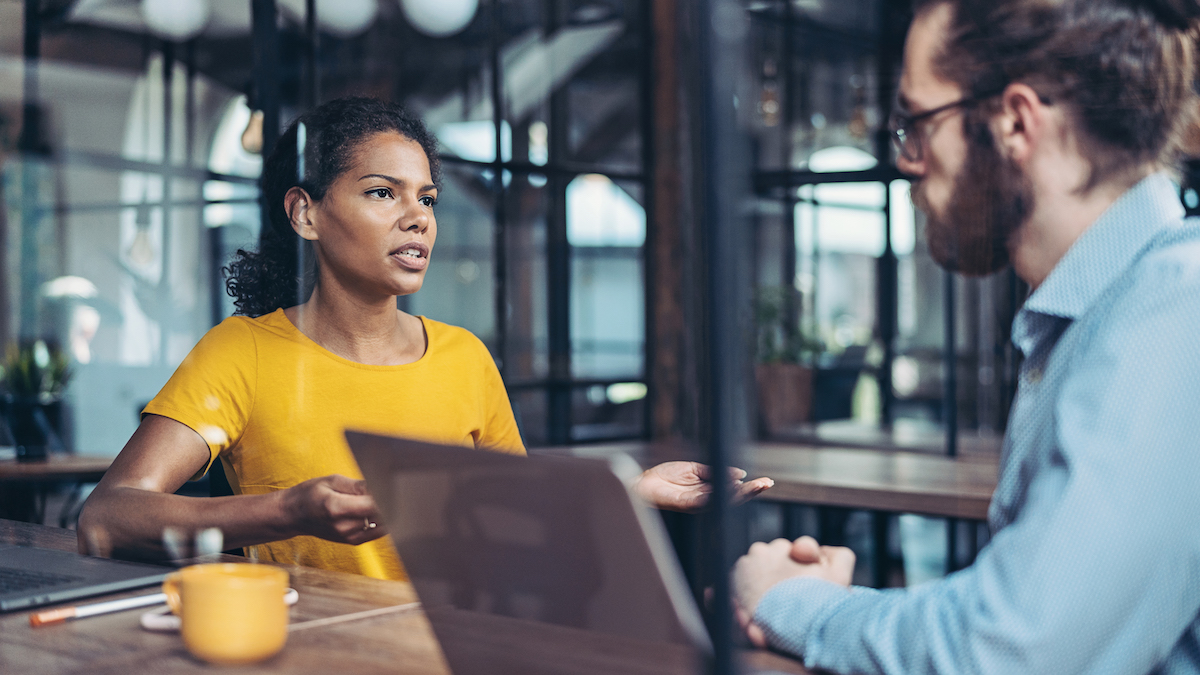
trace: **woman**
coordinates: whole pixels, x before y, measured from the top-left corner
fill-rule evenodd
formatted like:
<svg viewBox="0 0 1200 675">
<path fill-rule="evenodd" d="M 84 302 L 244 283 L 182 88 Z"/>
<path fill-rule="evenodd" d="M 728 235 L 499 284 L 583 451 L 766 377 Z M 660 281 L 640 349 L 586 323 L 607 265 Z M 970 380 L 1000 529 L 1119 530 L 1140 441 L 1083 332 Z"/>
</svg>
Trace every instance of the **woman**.
<svg viewBox="0 0 1200 675">
<path fill-rule="evenodd" d="M 239 312 L 206 334 L 143 413 L 142 422 L 86 504 L 79 521 L 80 549 L 95 554 L 160 552 L 163 529 L 172 526 L 189 533 L 214 525 L 223 531 L 226 546 L 244 547 L 257 558 L 354 572 L 381 578 L 404 578 L 398 559 L 374 523 L 378 515 L 341 433 L 348 428 L 518 454 L 525 453 L 501 378 L 485 346 L 468 331 L 396 310 L 396 297 L 416 292 L 422 285 L 438 231 L 434 211 L 441 183 L 435 140 L 422 123 L 399 107 L 371 99 L 349 98 L 327 103 L 290 125 L 265 163 L 262 181 L 270 215 L 259 253 L 237 252 L 227 285 Z M 639 480 L 639 492 L 659 506 L 683 509 L 697 507 L 705 498 L 704 466 L 674 461 L 650 470 Z M 219 458 L 237 496 L 196 500 L 171 494 L 188 479 L 201 476 Z M 768 484 L 762 479 L 740 486 L 743 495 L 761 491 Z"/>
</svg>

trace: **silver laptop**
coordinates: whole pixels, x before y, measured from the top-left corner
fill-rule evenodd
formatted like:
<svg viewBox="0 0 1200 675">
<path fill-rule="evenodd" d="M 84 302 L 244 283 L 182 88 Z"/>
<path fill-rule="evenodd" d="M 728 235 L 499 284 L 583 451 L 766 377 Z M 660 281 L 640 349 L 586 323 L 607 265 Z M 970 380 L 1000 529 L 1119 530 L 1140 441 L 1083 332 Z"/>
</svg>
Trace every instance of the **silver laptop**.
<svg viewBox="0 0 1200 675">
<path fill-rule="evenodd" d="M 450 666 L 455 674 L 619 671 L 623 659 L 658 672 L 695 672 L 696 659 L 711 651 L 711 643 L 658 515 L 631 496 L 624 485 L 641 470 L 627 455 L 610 461 L 560 457 L 521 457 L 347 431 L 346 436 Z"/>
<path fill-rule="evenodd" d="M 0 611 L 23 609 L 159 584 L 173 570 L 159 566 L 97 558 L 61 551 L 4 544 L 0 544 Z"/>
</svg>

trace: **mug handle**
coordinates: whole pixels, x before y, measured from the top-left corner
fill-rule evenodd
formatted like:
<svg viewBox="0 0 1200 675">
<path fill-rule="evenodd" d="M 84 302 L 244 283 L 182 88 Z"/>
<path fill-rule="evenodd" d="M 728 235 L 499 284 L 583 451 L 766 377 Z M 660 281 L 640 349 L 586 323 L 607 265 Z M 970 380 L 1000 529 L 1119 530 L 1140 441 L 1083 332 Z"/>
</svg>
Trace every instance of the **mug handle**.
<svg viewBox="0 0 1200 675">
<path fill-rule="evenodd" d="M 179 572 L 173 572 L 165 577 L 162 584 L 162 592 L 166 597 L 166 601 L 171 613 L 177 616 L 180 615 L 181 602 L 180 599 L 180 590 L 181 576 Z"/>
</svg>

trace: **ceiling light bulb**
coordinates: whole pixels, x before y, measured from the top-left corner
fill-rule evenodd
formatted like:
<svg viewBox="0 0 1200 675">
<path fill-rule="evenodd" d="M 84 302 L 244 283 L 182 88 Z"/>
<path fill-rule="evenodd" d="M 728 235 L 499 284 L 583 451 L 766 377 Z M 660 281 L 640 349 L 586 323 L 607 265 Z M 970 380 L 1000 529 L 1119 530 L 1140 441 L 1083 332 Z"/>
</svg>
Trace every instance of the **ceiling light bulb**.
<svg viewBox="0 0 1200 675">
<path fill-rule="evenodd" d="M 129 261 L 138 267 L 145 268 L 149 266 L 155 262 L 156 254 L 147 228 L 139 226 L 132 243 L 126 254 Z"/>
<path fill-rule="evenodd" d="M 241 145 L 246 152 L 252 154 L 258 154 L 262 152 L 264 141 L 263 129 L 264 125 L 264 112 L 256 110 L 252 112 L 249 119 L 246 127 L 241 137 Z"/>
<path fill-rule="evenodd" d="M 401 0 L 401 7 L 407 20 L 420 32 L 433 37 L 445 37 L 460 32 L 468 26 L 475 15 L 478 5 L 478 0 Z"/>
<path fill-rule="evenodd" d="M 335 36 L 344 38 L 359 35 L 369 28 L 374 21 L 378 12 L 378 5 L 377 0 L 316 0 L 316 16 L 319 26 L 324 30 Z"/>
<path fill-rule="evenodd" d="M 142 0 L 141 5 L 142 16 L 148 29 L 157 36 L 174 41 L 180 42 L 188 40 L 200 34 L 208 24 L 211 14 L 210 0 Z"/>
</svg>

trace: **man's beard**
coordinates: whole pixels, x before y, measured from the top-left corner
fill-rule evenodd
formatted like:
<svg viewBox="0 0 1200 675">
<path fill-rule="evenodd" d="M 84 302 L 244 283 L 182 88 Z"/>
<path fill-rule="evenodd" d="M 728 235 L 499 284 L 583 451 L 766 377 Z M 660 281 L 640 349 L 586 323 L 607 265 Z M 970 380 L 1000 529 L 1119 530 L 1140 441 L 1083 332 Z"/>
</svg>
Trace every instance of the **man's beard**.
<svg viewBox="0 0 1200 675">
<path fill-rule="evenodd" d="M 937 263 L 948 270 L 970 276 L 985 276 L 1004 268 L 1009 262 L 1009 248 L 1032 209 L 1033 196 L 1027 177 L 1011 160 L 1000 155 L 995 146 L 992 134 L 986 123 L 963 120 L 969 149 L 964 164 L 954 181 L 953 191 L 943 213 L 935 212 L 919 182 L 911 191 L 913 205 L 927 215 L 926 237 L 931 255 Z"/>
</svg>

